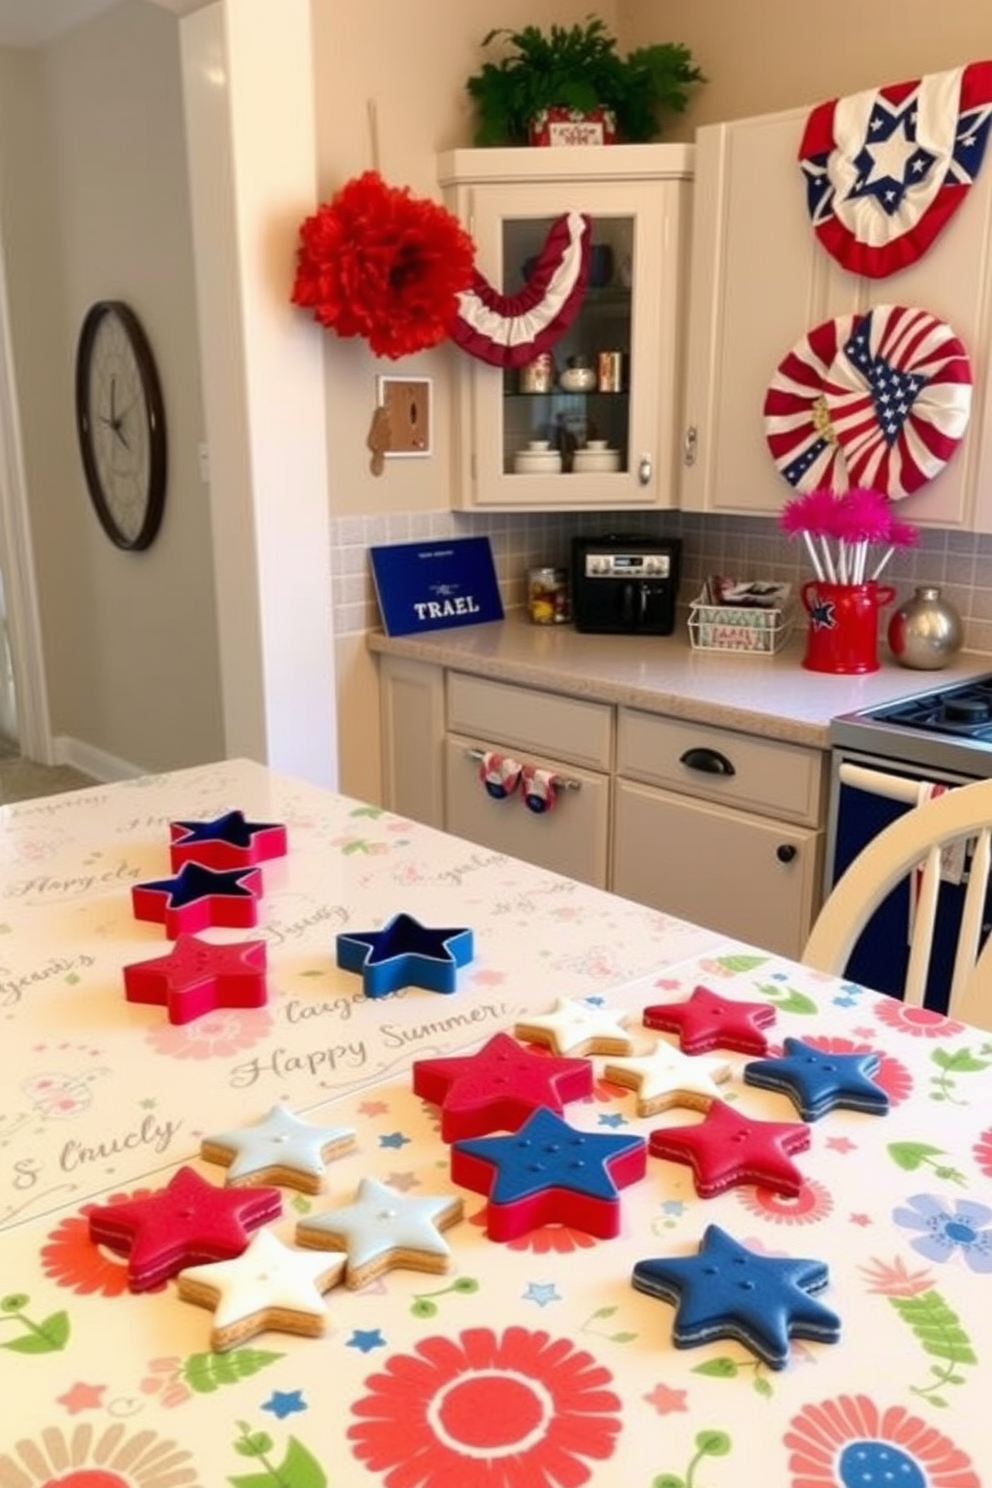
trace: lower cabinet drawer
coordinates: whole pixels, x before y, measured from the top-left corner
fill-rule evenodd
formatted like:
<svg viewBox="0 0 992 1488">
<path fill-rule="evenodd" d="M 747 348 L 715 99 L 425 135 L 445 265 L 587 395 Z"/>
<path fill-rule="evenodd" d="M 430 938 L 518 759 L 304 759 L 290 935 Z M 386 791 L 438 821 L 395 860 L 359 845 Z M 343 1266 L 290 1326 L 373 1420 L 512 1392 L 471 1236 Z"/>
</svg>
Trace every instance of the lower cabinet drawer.
<svg viewBox="0 0 992 1488">
<path fill-rule="evenodd" d="M 481 745 L 471 738 L 450 735 L 445 746 L 446 831 L 585 883 L 603 888 L 607 887 L 610 782 L 608 776 L 570 765 L 561 765 L 527 754 L 525 762 L 553 772 L 559 777 L 553 808 L 540 814 L 529 810 L 519 789 L 500 800 L 489 795 L 479 776 Z"/>
<path fill-rule="evenodd" d="M 622 780 L 617 782 L 614 809 L 613 891 L 618 894 L 796 960 L 800 957 L 818 904 L 822 867 L 823 832 L 781 823 Z"/>
</svg>

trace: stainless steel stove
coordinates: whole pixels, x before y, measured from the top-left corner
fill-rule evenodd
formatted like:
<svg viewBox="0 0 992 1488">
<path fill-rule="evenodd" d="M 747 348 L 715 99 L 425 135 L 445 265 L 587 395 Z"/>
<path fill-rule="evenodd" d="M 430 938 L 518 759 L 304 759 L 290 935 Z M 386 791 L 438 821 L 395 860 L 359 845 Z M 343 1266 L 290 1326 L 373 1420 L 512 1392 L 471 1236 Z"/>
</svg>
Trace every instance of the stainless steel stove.
<svg viewBox="0 0 992 1488">
<path fill-rule="evenodd" d="M 970 780 L 992 775 L 992 674 L 961 683 L 950 684 L 897 702 L 842 715 L 834 720 L 828 733 L 834 749 L 853 750 L 876 757 L 882 764 L 903 763 L 926 771 L 949 772 Z"/>
<path fill-rule="evenodd" d="M 829 889 L 857 854 L 888 824 L 936 792 L 992 776 L 992 678 L 991 674 L 969 680 L 925 689 L 907 699 L 842 715 L 832 722 L 829 732 L 832 760 L 824 888 Z M 853 980 L 899 996 L 908 959 L 909 887 L 899 886 L 871 921 L 859 941 L 847 972 Z M 934 954 L 926 997 L 927 1005 L 941 1012 L 946 1009 L 948 984 L 963 895 L 961 883 L 943 882 L 940 889 L 936 941 L 939 954 Z M 992 921 L 992 892 L 987 898 L 986 920 Z"/>
</svg>

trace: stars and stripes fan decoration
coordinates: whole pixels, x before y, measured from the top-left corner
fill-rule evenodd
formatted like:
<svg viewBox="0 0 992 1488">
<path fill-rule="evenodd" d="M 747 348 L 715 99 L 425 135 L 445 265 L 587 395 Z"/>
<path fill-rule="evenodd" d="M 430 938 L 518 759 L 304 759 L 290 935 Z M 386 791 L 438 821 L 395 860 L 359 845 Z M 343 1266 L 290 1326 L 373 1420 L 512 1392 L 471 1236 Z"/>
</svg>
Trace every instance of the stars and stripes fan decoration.
<svg viewBox="0 0 992 1488">
<path fill-rule="evenodd" d="M 992 122 L 992 61 L 979 61 L 966 66 L 823 103 L 810 113 L 799 149 L 799 164 L 806 183 L 808 209 L 816 235 L 824 248 L 850 272 L 875 278 L 885 277 L 921 257 L 958 208 L 981 167 Z"/>
<path fill-rule="evenodd" d="M 825 321 L 795 345 L 780 364 L 767 390 L 764 406 L 765 437 L 776 466 L 788 483 L 801 491 L 871 487 L 896 500 L 913 493 L 940 472 L 953 455 L 967 427 L 972 397 L 972 370 L 965 348 L 947 325 L 922 309 L 880 304 L 869 311 Z"/>
</svg>

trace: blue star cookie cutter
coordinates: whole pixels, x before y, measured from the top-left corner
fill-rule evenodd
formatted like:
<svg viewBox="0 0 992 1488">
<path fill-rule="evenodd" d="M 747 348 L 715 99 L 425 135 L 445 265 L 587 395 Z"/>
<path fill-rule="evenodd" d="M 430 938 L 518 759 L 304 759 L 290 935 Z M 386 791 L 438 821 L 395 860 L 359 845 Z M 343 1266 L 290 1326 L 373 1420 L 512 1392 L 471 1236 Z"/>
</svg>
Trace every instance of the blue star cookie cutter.
<svg viewBox="0 0 992 1488">
<path fill-rule="evenodd" d="M 880 1115 L 886 1114 L 889 1107 L 888 1094 L 871 1078 L 877 1071 L 881 1063 L 878 1053 L 842 1054 L 820 1049 L 797 1038 L 787 1037 L 783 1042 L 784 1056 L 751 1061 L 744 1065 L 743 1076 L 745 1083 L 761 1088 L 781 1091 L 790 1097 L 804 1121 L 812 1121 L 838 1107 Z"/>
<path fill-rule="evenodd" d="M 539 1108 L 512 1134 L 457 1140 L 451 1148 L 451 1174 L 453 1181 L 487 1196 L 486 1233 L 493 1241 L 512 1240 L 538 1226 L 559 1222 L 602 1238 L 612 1238 L 620 1232 L 619 1189 L 642 1178 L 646 1170 L 646 1146 L 643 1138 L 635 1135 L 611 1135 L 578 1130 L 546 1107 Z"/>
<path fill-rule="evenodd" d="M 697 1255 L 688 1257 L 646 1259 L 635 1264 L 631 1278 L 634 1289 L 677 1305 L 672 1334 L 676 1348 L 691 1348 L 719 1338 L 735 1338 L 776 1371 L 787 1366 L 791 1337 L 834 1343 L 840 1338 L 840 1319 L 813 1296 L 828 1285 L 828 1268 L 824 1263 L 808 1259 L 767 1257 L 750 1251 L 716 1225 L 707 1226 Z"/>
<path fill-rule="evenodd" d="M 337 963 L 342 969 L 362 973 L 365 996 L 377 999 L 403 988 L 414 986 L 440 993 L 451 993 L 457 990 L 457 971 L 473 959 L 473 932 L 467 928 L 428 928 L 407 913 L 400 913 L 387 922 L 383 929 L 339 934 L 336 939 Z"/>
</svg>

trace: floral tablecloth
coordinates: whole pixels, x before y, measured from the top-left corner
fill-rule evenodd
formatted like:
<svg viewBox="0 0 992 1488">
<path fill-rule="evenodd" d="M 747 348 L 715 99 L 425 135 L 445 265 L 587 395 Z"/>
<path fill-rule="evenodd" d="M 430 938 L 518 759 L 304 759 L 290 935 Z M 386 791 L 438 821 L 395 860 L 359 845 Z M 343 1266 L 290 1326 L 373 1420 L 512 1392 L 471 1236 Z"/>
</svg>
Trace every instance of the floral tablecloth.
<svg viewBox="0 0 992 1488">
<path fill-rule="evenodd" d="M 2 885 L 6 957 L 0 1258 L 0 1488 L 361 1488 L 563 1488 L 588 1482 L 600 1488 L 868 1488 L 979 1488 L 992 1483 L 988 1396 L 992 1350 L 992 1038 L 585 888 L 238 764 L 90 793 L 94 800 L 8 820 Z M 564 1224 L 545 1225 L 504 1243 L 486 1238 L 484 1198 L 454 1185 L 436 1108 L 413 1095 L 408 1065 L 422 1055 L 469 1049 L 564 997 L 625 1020 L 640 1053 L 671 1037 L 642 1027 L 643 1007 L 686 998 L 697 986 L 774 1009 L 769 1054 L 794 1037 L 830 1055 L 877 1053 L 887 1115 L 835 1109 L 810 1124 L 810 1148 L 794 1157 L 804 1179 L 794 1198 L 748 1184 L 702 1200 L 684 1163 L 649 1156 L 645 1177 L 622 1190 L 620 1235 L 602 1240 Z M 213 1183 L 224 1173 L 197 1155 L 202 1134 L 258 1119 L 274 1102 L 356 1131 L 355 1147 L 330 1161 L 322 1194 L 287 1190 L 273 1234 L 292 1245 L 299 1220 L 351 1202 L 363 1178 L 375 1177 L 403 1195 L 462 1195 L 465 1217 L 445 1231 L 452 1262 L 443 1276 L 394 1268 L 361 1289 L 331 1288 L 322 1338 L 267 1331 L 220 1355 L 210 1350 L 211 1313 L 178 1298 L 175 1282 L 132 1295 L 122 1260 L 90 1243 L 89 1208 L 160 1187 L 184 1163 Z M 122 958 L 162 949 L 153 927 L 129 925 L 122 890 L 133 874 L 159 876 L 162 821 L 236 807 L 290 821 L 291 853 L 269 881 L 271 1000 L 253 1037 L 237 1021 L 224 1040 L 124 1002 L 116 978 Z M 774 1371 L 733 1338 L 675 1349 L 672 1304 L 633 1290 L 630 1273 L 639 1260 L 693 1255 L 710 1223 L 761 1256 L 813 1258 L 829 1268 L 820 1300 L 841 1318 L 839 1342 L 792 1341 L 787 1367 Z M 472 925 L 479 954 L 452 997 L 421 991 L 329 1012 L 353 980 L 332 965 L 337 926 L 366 927 L 403 908 L 436 925 Z M 636 1093 L 604 1078 L 607 1057 L 595 1055 L 593 1095 L 566 1107 L 566 1120 L 585 1131 L 633 1135 L 700 1118 L 681 1109 L 638 1116 Z M 321 1069 L 274 1068 L 274 1050 L 329 1048 L 328 1027 L 372 1051 L 361 1066 L 321 1086 Z M 731 1068 L 721 1098 L 758 1119 L 796 1121 L 788 1096 L 744 1083 L 748 1054 L 715 1051 Z M 160 1147 L 113 1139 L 140 1110 L 172 1134 Z M 44 1073 L 82 1092 L 59 1112 L 37 1096 Z M 419 1033 L 442 1012 L 493 1006 L 479 1022 Z M 230 1077 L 252 1059 L 265 1071 L 248 1083 Z M 384 1028 L 411 1034 L 386 1056 Z M 293 1044 L 291 1031 L 312 1021 L 322 1029 Z M 70 896 L 69 881 L 105 877 Z"/>
</svg>

